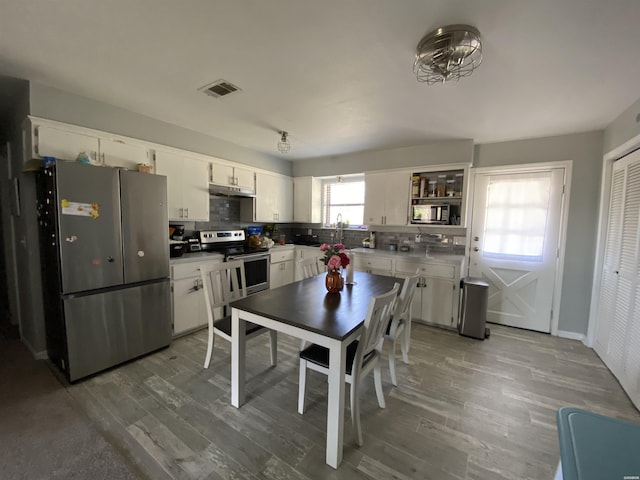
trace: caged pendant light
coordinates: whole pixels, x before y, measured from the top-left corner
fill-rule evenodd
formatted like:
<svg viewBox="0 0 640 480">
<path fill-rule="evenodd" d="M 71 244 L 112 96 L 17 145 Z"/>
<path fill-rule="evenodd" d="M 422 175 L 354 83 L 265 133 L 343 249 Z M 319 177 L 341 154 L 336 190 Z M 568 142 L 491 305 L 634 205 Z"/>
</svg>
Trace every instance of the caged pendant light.
<svg viewBox="0 0 640 480">
<path fill-rule="evenodd" d="M 451 25 L 434 30 L 423 37 L 417 47 L 413 70 L 419 82 L 425 82 L 430 85 L 459 79 L 470 75 L 482 63 L 482 48 L 480 34 L 476 28 L 468 25 Z"/>
<path fill-rule="evenodd" d="M 284 131 L 282 131 L 281 133 L 280 131 L 281 137 L 280 141 L 278 141 L 277 147 L 280 152 L 284 154 L 288 153 L 290 150 L 291 146 L 288 140 L 288 132 Z"/>
</svg>

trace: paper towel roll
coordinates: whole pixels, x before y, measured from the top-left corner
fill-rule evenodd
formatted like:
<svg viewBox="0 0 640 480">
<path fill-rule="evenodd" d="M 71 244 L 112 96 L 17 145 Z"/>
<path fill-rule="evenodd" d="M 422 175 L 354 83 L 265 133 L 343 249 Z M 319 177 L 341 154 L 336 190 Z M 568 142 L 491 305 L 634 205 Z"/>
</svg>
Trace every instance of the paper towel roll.
<svg viewBox="0 0 640 480">
<path fill-rule="evenodd" d="M 346 281 L 349 285 L 349 283 L 353 283 L 354 275 L 354 270 L 353 266 L 354 260 L 354 254 L 350 252 L 348 253 L 349 263 L 347 267 L 346 277 Z"/>
</svg>

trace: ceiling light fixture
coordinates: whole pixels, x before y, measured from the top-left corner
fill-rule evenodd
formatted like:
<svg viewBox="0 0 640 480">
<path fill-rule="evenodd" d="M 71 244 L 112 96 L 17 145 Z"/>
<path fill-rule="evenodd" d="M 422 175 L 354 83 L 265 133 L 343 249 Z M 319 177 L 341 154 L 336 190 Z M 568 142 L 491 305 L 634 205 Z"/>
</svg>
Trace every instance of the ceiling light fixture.
<svg viewBox="0 0 640 480">
<path fill-rule="evenodd" d="M 482 48 L 479 30 L 469 25 L 450 25 L 435 30 L 423 37 L 417 47 L 413 70 L 419 82 L 425 82 L 430 85 L 437 83 L 443 83 L 450 80 L 458 80 L 462 77 L 468 76 L 482 63 Z"/>
<path fill-rule="evenodd" d="M 291 146 L 288 140 L 288 132 L 284 131 L 282 131 L 281 133 L 280 131 L 281 137 L 281 138 L 277 145 L 278 150 L 282 153 L 285 154 L 289 152 L 291 147 Z"/>
</svg>

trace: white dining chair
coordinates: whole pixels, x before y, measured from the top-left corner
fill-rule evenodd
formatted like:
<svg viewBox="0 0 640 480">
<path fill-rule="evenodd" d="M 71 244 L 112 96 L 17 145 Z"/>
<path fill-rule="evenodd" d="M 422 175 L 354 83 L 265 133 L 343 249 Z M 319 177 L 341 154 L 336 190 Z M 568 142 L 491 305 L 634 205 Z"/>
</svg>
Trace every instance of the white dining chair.
<svg viewBox="0 0 640 480">
<path fill-rule="evenodd" d="M 397 300 L 393 314 L 384 337 L 387 342 L 391 344 L 390 351 L 388 357 L 391 380 L 393 385 L 397 387 L 397 379 L 395 366 L 396 346 L 398 339 L 400 339 L 403 363 L 408 364 L 409 360 L 408 354 L 410 346 L 412 303 L 417 287 L 419 277 L 416 273 L 416 275 L 405 278 L 404 284 Z"/>
<path fill-rule="evenodd" d="M 298 277 L 300 280 L 309 278 L 318 275 L 320 272 L 319 259 L 315 258 L 308 258 L 302 259 L 297 261 L 296 266 Z"/>
<path fill-rule="evenodd" d="M 230 342 L 232 338 L 231 329 L 231 318 L 229 310 L 229 303 L 243 298 L 247 296 L 246 278 L 243 260 L 235 260 L 226 262 L 201 264 L 200 268 L 208 319 L 208 342 L 207 351 L 204 363 L 204 369 L 209 367 L 213 351 L 215 337 L 218 336 Z M 277 332 L 246 321 L 246 339 L 248 340 L 260 334 L 270 332 L 270 343 L 271 365 L 276 365 L 277 343 Z"/>
<path fill-rule="evenodd" d="M 362 447 L 363 443 L 359 410 L 359 383 L 370 371 L 374 370 L 374 381 L 377 399 L 381 409 L 386 407 L 382 385 L 381 372 L 379 359 L 381 355 L 384 335 L 394 308 L 400 284 L 396 283 L 392 290 L 378 296 L 372 296 L 359 340 L 352 342 L 347 348 L 345 380 L 350 386 L 351 419 L 357 433 L 357 444 Z M 327 348 L 313 344 L 300 352 L 298 413 L 304 414 L 306 388 L 306 373 L 308 368 L 329 376 L 329 352 Z"/>
<path fill-rule="evenodd" d="M 314 257 L 312 258 L 307 258 L 298 260 L 296 264 L 297 274 L 299 280 L 303 280 L 320 274 L 320 267 L 319 260 Z M 304 350 L 309 342 L 301 339 L 300 347 L 300 351 Z"/>
</svg>

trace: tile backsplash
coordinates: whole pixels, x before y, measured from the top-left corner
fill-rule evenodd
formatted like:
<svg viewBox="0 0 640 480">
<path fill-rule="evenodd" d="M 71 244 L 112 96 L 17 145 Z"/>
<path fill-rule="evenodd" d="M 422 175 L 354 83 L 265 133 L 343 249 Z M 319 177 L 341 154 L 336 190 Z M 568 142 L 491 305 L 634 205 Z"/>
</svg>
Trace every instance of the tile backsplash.
<svg viewBox="0 0 640 480">
<path fill-rule="evenodd" d="M 438 233 L 436 229 L 432 229 L 434 233 L 421 233 L 421 242 L 416 242 L 416 232 L 400 232 L 380 231 L 376 232 L 376 249 L 389 249 L 389 245 L 395 244 L 399 250 L 403 245 L 409 247 L 411 251 L 421 252 L 425 251 L 447 253 L 464 254 L 465 246 L 465 237 L 446 233 Z M 191 235 L 194 231 L 205 230 L 228 229 L 240 229 L 246 227 L 246 223 L 240 221 L 240 199 L 234 197 L 210 196 L 210 220 L 206 222 L 170 222 L 185 224 L 185 235 Z M 336 229 L 312 227 L 302 227 L 297 224 L 276 224 L 277 235 L 284 234 L 287 242 L 291 242 L 295 234 L 308 234 L 309 230 L 323 243 L 334 243 L 338 241 Z M 362 247 L 362 240 L 370 236 L 370 232 L 366 230 L 352 230 L 348 229 L 343 231 L 343 243 L 349 248 Z M 254 223 L 259 225 L 260 221 Z"/>
</svg>

